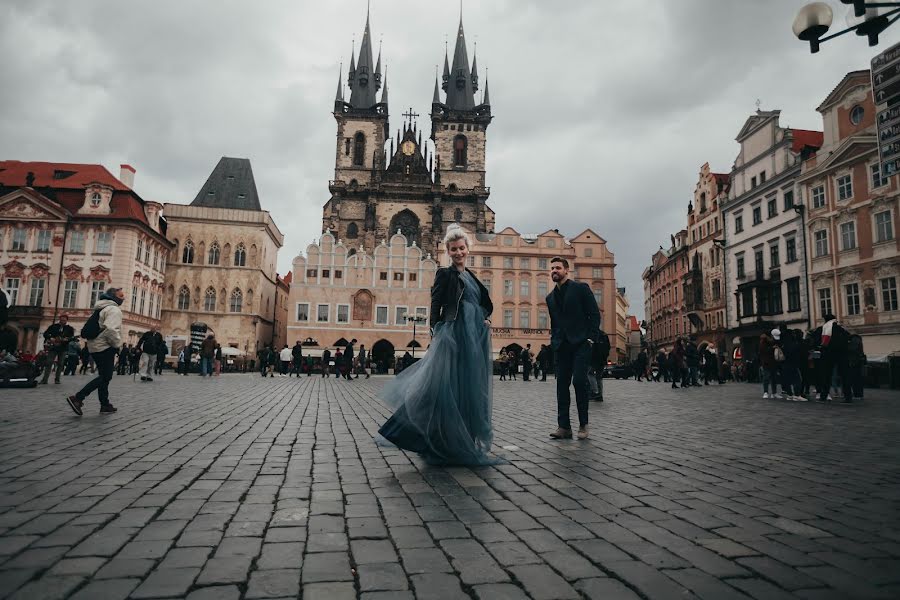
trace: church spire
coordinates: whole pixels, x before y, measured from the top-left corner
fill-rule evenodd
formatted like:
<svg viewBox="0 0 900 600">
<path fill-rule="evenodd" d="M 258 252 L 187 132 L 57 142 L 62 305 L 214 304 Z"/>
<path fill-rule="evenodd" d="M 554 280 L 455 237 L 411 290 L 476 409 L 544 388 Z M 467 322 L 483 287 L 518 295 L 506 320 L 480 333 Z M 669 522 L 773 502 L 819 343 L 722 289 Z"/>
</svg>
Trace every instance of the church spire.
<svg viewBox="0 0 900 600">
<path fill-rule="evenodd" d="M 441 104 L 439 89 L 437 74 L 435 77 L 435 81 L 433 95 L 432 104 Z"/>
<path fill-rule="evenodd" d="M 475 45 L 475 49 L 473 52 L 473 58 L 471 72 L 471 79 L 473 91 L 478 91 L 478 85 L 477 62 L 477 41 Z"/>
<path fill-rule="evenodd" d="M 337 89 L 335 99 L 335 103 L 343 103 L 344 98 L 343 96 L 342 73 L 342 64 L 339 70 L 339 74 L 337 84 Z"/>
<path fill-rule="evenodd" d="M 381 99 L 380 103 L 386 106 L 388 105 L 388 90 L 387 75 L 387 71 L 385 67 L 384 81 L 383 90 L 382 89 Z"/>
<path fill-rule="evenodd" d="M 380 75 L 374 64 L 371 39 L 370 16 L 368 11 L 358 60 L 355 65 L 355 73 L 351 78 L 351 91 L 349 103 L 353 108 L 368 109 L 377 104 L 376 93 L 381 86 Z M 351 61 L 351 69 L 354 65 Z"/>
<path fill-rule="evenodd" d="M 489 89 L 489 81 L 486 75 L 484 93 L 483 97 L 482 104 L 486 106 L 490 106 Z"/>
<path fill-rule="evenodd" d="M 461 16 L 460 19 L 452 66 L 450 70 L 446 89 L 447 93 L 447 105 L 452 110 L 470 110 L 475 107 L 472 74 L 469 65 L 463 24 Z"/>
<path fill-rule="evenodd" d="M 448 84 L 450 76 L 450 71 L 448 58 L 447 45 L 445 41 L 445 57 L 443 70 L 442 81 L 442 88 L 446 93 L 448 89 Z"/>
</svg>

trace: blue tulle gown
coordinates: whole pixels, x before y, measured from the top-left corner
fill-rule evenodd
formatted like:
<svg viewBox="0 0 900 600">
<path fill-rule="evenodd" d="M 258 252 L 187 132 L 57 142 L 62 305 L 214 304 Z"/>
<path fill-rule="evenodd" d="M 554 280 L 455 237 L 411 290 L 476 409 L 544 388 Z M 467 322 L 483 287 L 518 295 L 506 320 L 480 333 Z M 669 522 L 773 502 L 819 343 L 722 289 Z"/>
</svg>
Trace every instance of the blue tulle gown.
<svg viewBox="0 0 900 600">
<path fill-rule="evenodd" d="M 459 313 L 455 321 L 438 323 L 430 346 L 424 358 L 402 372 L 382 390 L 381 397 L 396 413 L 378 430 L 382 436 L 399 448 L 419 453 L 431 465 L 476 465 L 495 464 L 502 461 L 488 456 L 492 440 L 492 360 L 488 326 L 483 322 L 486 317 L 480 303 L 480 289 L 472 275 L 464 271 L 460 275 L 465 285 Z"/>
</svg>

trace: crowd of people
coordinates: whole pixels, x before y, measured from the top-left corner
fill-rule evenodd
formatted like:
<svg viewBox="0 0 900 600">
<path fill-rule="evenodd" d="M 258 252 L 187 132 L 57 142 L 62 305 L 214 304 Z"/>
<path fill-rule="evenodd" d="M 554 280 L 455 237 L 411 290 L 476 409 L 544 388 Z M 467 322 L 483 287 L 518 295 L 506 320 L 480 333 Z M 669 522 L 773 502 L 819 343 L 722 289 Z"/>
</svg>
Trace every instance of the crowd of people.
<svg viewBox="0 0 900 600">
<path fill-rule="evenodd" d="M 669 382 L 673 389 L 707 385 L 713 382 L 722 384 L 730 380 L 762 383 L 762 397 L 803 402 L 811 399 L 821 402 L 831 402 L 840 398 L 845 404 L 863 398 L 864 371 L 867 360 L 860 335 L 850 333 L 836 321 L 834 315 L 826 314 L 824 325 L 807 332 L 780 326 L 760 335 L 755 357 L 730 363 L 723 354 L 717 355 L 711 344 L 704 343 L 698 344 L 695 336 L 679 338 L 668 353 L 660 349 L 652 363 L 643 349 L 632 364 L 635 379 Z"/>
<path fill-rule="evenodd" d="M 300 376 L 305 372 L 307 377 L 311 377 L 318 366 L 323 378 L 333 376 L 349 381 L 356 379 L 362 374 L 366 379 L 370 377 L 373 367 L 371 354 L 366 350 L 365 345 L 360 344 L 357 351 L 354 347 L 358 341 L 354 338 L 344 345 L 336 348 L 333 355 L 329 347 L 323 350 L 320 360 L 311 355 L 304 356 L 302 343 L 298 340 L 292 348 L 285 344 L 280 351 L 276 351 L 273 345 L 268 345 L 257 352 L 257 366 L 262 377 L 274 377 L 276 373 L 281 377 Z M 406 361 L 402 359 L 398 363 L 402 364 Z"/>
</svg>

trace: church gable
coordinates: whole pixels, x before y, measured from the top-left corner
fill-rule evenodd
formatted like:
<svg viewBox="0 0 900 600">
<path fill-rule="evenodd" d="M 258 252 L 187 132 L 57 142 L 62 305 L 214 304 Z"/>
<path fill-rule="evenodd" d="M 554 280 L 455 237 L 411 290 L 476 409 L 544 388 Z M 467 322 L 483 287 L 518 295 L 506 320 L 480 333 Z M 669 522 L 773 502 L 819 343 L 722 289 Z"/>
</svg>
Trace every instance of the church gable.
<svg viewBox="0 0 900 600">
<path fill-rule="evenodd" d="M 0 219 L 18 221 L 29 220 L 52 221 L 64 221 L 66 217 L 66 210 L 42 195 L 31 190 L 19 189 L 0 198 Z"/>
</svg>

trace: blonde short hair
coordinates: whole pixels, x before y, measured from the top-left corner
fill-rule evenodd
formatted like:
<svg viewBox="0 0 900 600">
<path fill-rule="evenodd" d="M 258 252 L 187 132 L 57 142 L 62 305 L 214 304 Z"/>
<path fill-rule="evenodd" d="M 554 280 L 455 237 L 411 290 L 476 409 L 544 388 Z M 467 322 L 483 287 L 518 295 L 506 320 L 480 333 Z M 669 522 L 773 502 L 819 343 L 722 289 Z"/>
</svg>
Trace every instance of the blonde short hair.
<svg viewBox="0 0 900 600">
<path fill-rule="evenodd" d="M 453 242 L 460 240 L 465 240 L 466 248 L 471 248 L 470 240 L 467 234 L 460 225 L 454 223 L 449 226 L 443 239 L 446 248 L 449 250 L 449 245 Z"/>
</svg>

